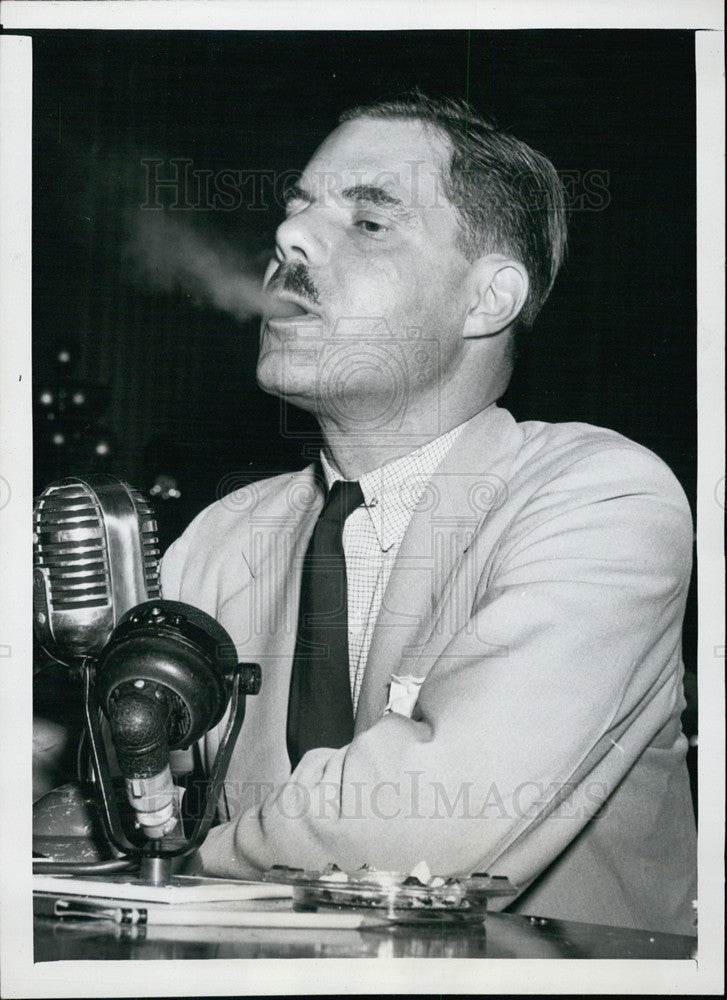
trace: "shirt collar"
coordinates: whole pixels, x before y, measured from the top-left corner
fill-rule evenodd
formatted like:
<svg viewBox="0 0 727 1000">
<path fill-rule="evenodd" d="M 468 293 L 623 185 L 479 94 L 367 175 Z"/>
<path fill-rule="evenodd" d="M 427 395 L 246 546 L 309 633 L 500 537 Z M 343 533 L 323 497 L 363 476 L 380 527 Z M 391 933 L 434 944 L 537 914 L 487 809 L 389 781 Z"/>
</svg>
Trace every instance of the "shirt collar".
<svg viewBox="0 0 727 1000">
<path fill-rule="evenodd" d="M 368 514 L 382 550 L 387 551 L 402 539 L 414 510 L 421 500 L 428 483 L 437 467 L 467 424 L 468 420 L 410 453 L 387 463 L 361 476 L 359 480 Z M 328 490 L 337 480 L 344 479 L 329 457 L 321 450 L 320 459 Z"/>
</svg>

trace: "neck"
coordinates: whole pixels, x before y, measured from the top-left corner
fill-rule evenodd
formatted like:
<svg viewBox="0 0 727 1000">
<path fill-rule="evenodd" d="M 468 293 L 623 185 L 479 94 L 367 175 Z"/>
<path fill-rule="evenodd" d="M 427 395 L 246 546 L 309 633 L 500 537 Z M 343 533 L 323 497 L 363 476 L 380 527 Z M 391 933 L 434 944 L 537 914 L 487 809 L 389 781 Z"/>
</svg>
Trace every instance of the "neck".
<svg viewBox="0 0 727 1000">
<path fill-rule="evenodd" d="M 412 385 L 406 387 L 402 406 L 397 408 L 388 421 L 372 420 L 372 400 L 368 397 L 347 397 L 345 411 L 337 398 L 335 410 L 326 406 L 327 400 L 317 399 L 316 415 L 330 456 L 344 478 L 355 479 L 413 451 L 461 424 L 496 402 L 506 389 L 511 371 L 511 362 L 507 359 L 508 341 L 498 338 L 466 342 L 463 349 L 447 367 L 448 376 L 443 369 L 436 383 L 420 389 Z M 382 401 L 378 414 L 386 409 L 387 401 Z"/>
<path fill-rule="evenodd" d="M 428 421 L 403 419 L 396 427 L 380 427 L 368 432 L 360 426 L 344 427 L 319 417 L 328 456 L 345 479 L 353 480 L 396 459 L 406 455 L 435 439 L 472 417 L 495 400 L 491 400 L 470 410 L 463 409 L 455 413 L 437 415 L 437 419 Z"/>
</svg>

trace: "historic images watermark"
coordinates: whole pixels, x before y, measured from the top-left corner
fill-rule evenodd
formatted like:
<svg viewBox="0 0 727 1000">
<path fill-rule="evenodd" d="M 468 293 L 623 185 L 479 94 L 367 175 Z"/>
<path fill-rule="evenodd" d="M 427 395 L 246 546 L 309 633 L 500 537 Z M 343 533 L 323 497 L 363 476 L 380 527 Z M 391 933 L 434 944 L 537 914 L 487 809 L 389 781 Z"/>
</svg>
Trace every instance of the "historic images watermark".
<svg viewBox="0 0 727 1000">
<path fill-rule="evenodd" d="M 0 511 L 6 507 L 10 501 L 12 493 L 10 485 L 5 477 L 0 475 Z"/>
<path fill-rule="evenodd" d="M 260 212 L 284 208 L 300 176 L 299 169 L 247 169 L 236 166 L 213 169 L 196 166 L 193 159 L 185 157 L 145 157 L 140 160 L 143 176 L 142 210 L 201 211 L 233 212 L 238 211 Z M 557 171 L 564 191 L 569 212 L 602 212 L 611 204 L 611 183 L 609 171 L 604 167 L 564 168 Z M 421 161 L 408 161 L 406 177 L 389 171 L 372 177 L 361 172 L 360 183 L 381 186 L 394 184 L 405 187 L 410 193 L 412 206 L 433 207 L 440 204 L 443 196 L 438 174 L 432 173 L 431 165 Z M 342 179 L 331 171 L 316 177 L 316 183 L 333 191 L 342 187 Z M 532 178 L 524 175 L 513 182 L 526 205 Z"/>
<path fill-rule="evenodd" d="M 319 821 L 351 820 L 355 821 L 399 819 L 413 821 L 505 821 L 522 822 L 543 816 L 564 821 L 585 821 L 610 809 L 609 790 L 603 781 L 588 780 L 578 784 L 571 781 L 527 779 L 508 789 L 503 789 L 494 781 L 442 781 L 429 778 L 424 770 L 404 770 L 396 780 L 364 781 L 347 781 L 343 790 L 340 782 L 322 781 L 311 787 L 294 779 L 278 785 L 268 782 L 225 782 L 225 804 L 232 816 L 258 810 L 290 820 L 309 819 Z"/>
</svg>

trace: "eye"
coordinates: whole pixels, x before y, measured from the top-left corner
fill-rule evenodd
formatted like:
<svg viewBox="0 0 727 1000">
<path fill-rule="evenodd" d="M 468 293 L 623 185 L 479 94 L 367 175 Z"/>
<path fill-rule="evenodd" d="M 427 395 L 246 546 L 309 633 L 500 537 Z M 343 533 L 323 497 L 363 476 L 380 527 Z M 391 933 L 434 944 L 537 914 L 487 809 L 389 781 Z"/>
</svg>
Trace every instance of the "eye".
<svg viewBox="0 0 727 1000">
<path fill-rule="evenodd" d="M 372 236 L 383 236 L 388 232 L 389 227 L 382 223 L 369 218 L 361 218 L 354 221 L 354 226 L 360 230 Z"/>
<path fill-rule="evenodd" d="M 292 186 L 285 190 L 283 196 L 283 202 L 286 218 L 290 217 L 297 214 L 307 208 L 311 203 L 311 198 L 301 189 L 296 186 Z"/>
<path fill-rule="evenodd" d="M 311 204 L 300 199 L 289 199 L 285 204 L 285 215 L 286 219 L 298 214 L 306 209 Z"/>
</svg>

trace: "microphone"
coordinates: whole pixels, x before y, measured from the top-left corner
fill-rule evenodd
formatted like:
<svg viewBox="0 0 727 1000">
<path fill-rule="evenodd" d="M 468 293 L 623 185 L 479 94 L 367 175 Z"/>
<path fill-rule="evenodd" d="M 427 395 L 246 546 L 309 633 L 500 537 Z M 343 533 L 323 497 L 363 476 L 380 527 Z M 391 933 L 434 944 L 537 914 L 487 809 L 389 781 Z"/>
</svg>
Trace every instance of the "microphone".
<svg viewBox="0 0 727 1000">
<path fill-rule="evenodd" d="M 55 659 L 68 665 L 78 658 L 98 655 L 104 648 L 120 618 L 135 605 L 160 596 L 159 563 L 156 524 L 151 507 L 139 491 L 110 475 L 102 474 L 82 478 L 70 477 L 48 487 L 41 495 L 34 508 L 34 578 L 33 597 L 35 634 L 44 649 Z M 124 754 L 125 737 L 116 718 L 110 718 L 111 738 L 137 820 L 150 838 L 159 838 L 174 828 L 174 785 L 158 722 L 147 715 L 146 724 L 155 728 L 157 771 L 150 773 L 150 756 Z M 149 742 L 138 730 L 145 724 L 141 717 L 131 720 L 126 705 L 125 724 L 137 727 L 137 738 Z"/>
<path fill-rule="evenodd" d="M 70 666 L 81 665 L 87 672 L 87 719 L 97 773 L 105 797 L 100 731 L 89 706 L 93 700 L 108 719 L 111 739 L 138 825 L 150 840 L 158 842 L 176 826 L 175 788 L 169 764 L 169 750 L 186 748 L 220 722 L 229 703 L 236 676 L 240 695 L 258 693 L 261 673 L 257 664 L 238 664 L 235 646 L 226 631 L 211 617 L 190 605 L 160 599 L 157 530 L 151 507 L 138 490 L 106 474 L 68 478 L 46 488 L 34 507 L 34 628 L 39 642 L 55 659 Z"/>
<path fill-rule="evenodd" d="M 33 517 L 34 539 L 33 609 L 35 633 L 43 648 L 54 658 L 62 663 L 98 654 L 105 645 L 120 618 L 135 605 L 160 596 L 159 573 L 159 555 L 156 524 L 151 506 L 139 491 L 110 475 L 98 474 L 84 478 L 67 478 L 46 488 L 35 504 Z"/>
<path fill-rule="evenodd" d="M 229 703 L 235 671 L 238 667 L 236 649 L 227 632 L 212 617 L 189 605 L 171 600 L 151 600 L 135 607 L 122 617 L 96 662 L 96 696 L 110 724 L 111 735 L 120 769 L 125 778 L 128 798 L 148 839 L 160 839 L 174 828 L 177 818 L 174 813 L 175 791 L 169 763 L 169 750 L 185 749 L 220 722 Z M 259 665 L 247 664 L 242 679 L 244 693 L 256 694 L 260 684 Z"/>
</svg>

